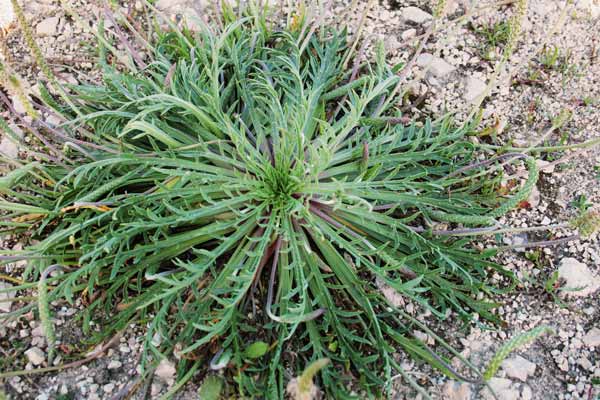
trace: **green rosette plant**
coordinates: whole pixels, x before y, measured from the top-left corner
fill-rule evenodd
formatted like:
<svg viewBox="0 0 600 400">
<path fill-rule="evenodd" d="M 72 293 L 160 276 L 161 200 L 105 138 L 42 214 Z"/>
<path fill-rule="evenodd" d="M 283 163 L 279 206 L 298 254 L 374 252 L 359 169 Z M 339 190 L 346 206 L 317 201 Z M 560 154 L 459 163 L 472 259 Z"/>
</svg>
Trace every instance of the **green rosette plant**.
<svg viewBox="0 0 600 400">
<path fill-rule="evenodd" d="M 36 154 L 0 181 L 4 232 L 26 234 L 37 241 L 22 252 L 4 253 L 2 260 L 29 259 L 28 283 L 16 289 L 31 288 L 48 267 L 58 265 L 60 273 L 42 278 L 44 301 L 86 301 L 81 317 L 83 329 L 98 343 L 134 323 L 146 327 L 141 368 L 146 375 L 164 357 L 178 356 L 179 386 L 196 371 L 209 376 L 218 370 L 241 397 L 282 398 L 291 371 L 301 370 L 315 360 L 328 359 L 332 363 L 320 371 L 319 385 L 332 398 L 346 398 L 354 388 L 376 394 L 388 390 L 396 373 L 418 386 L 402 369 L 395 354 L 399 348 L 455 377 L 447 363 L 413 335 L 413 330 L 427 328 L 387 294 L 391 291 L 406 305 L 409 301 L 443 319 L 452 313 L 467 323 L 476 315 L 493 322 L 493 303 L 481 299 L 507 288 L 489 284 L 490 273 L 513 276 L 489 259 L 496 251 L 480 251 L 467 239 L 432 232 L 439 224 L 487 228 L 526 197 L 538 178 L 534 162 L 529 156 L 497 155 L 470 138 L 475 123 L 456 125 L 451 116 L 409 123 L 397 105 L 402 93 L 401 66 L 389 66 L 380 47 L 373 61 L 365 61 L 363 49 L 356 51 L 345 29 L 315 25 L 298 12 L 282 27 L 267 20 L 265 11 L 250 7 L 237 16 L 229 6 L 222 7 L 219 24 L 201 26 L 199 30 L 154 27 L 151 35 L 118 27 L 97 32 L 101 80 L 55 89 L 43 87 L 33 105 L 39 113 L 53 115 L 58 124 L 22 118 L 21 125 L 43 141 L 46 152 Z M 527 184 L 499 196 L 503 162 L 524 162 L 530 171 Z M 18 139 L 6 121 L 0 121 L 4 132 Z M 37 305 L 32 304 L 12 314 L 24 313 Z M 129 56 L 115 49 L 119 42 Z M 436 335 L 437 342 L 454 351 Z"/>
</svg>

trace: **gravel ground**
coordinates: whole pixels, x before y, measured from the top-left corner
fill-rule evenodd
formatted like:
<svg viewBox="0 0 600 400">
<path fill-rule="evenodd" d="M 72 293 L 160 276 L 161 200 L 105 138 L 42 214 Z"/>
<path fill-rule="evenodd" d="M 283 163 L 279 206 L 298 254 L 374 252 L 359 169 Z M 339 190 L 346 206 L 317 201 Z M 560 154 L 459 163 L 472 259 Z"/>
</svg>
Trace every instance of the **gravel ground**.
<svg viewBox="0 0 600 400">
<path fill-rule="evenodd" d="M 494 298 L 504 304 L 496 311 L 505 324 L 495 331 L 476 324 L 461 326 L 452 315 L 444 322 L 429 321 L 474 364 L 483 368 L 499 347 L 517 333 L 546 323 L 557 332 L 513 353 L 490 383 L 501 400 L 558 399 L 600 399 L 600 246 L 597 233 L 588 240 L 539 249 L 521 249 L 505 252 L 496 260 L 522 279 L 513 292 Z M 577 143 L 600 136 L 600 64 L 597 47 L 600 43 L 600 3 L 596 0 L 579 1 L 531 0 L 520 45 L 491 88 L 490 96 L 482 103 L 482 134 L 490 134 L 495 141 L 523 148 L 541 138 L 548 143 Z M 493 76 L 502 41 L 502 23 L 515 11 L 509 6 L 491 6 L 489 1 L 448 0 L 449 20 L 455 21 L 432 36 L 409 76 L 411 83 L 409 114 L 419 118 L 451 112 L 464 119 Z M 566 222 L 588 204 L 600 204 L 600 149 L 596 149 L 541 155 L 542 176 L 533 195 L 501 223 L 522 227 Z M 6 394 L 15 399 L 110 399 L 136 380 L 142 327 L 132 326 L 104 356 L 88 364 L 59 373 L 11 378 L 0 382 Z M 44 53 L 63 81 L 74 82 L 79 74 L 93 77 L 95 61 L 92 36 L 82 31 L 54 0 L 21 1 Z M 370 12 L 364 28 L 371 39 L 383 39 L 391 62 L 406 61 L 414 51 L 414 37 L 424 33 L 431 21 L 432 6 L 428 1 L 381 0 Z M 0 371 L 46 366 L 45 341 L 33 313 L 0 326 Z M 403 366 L 439 400 L 493 399 L 488 390 L 466 383 L 453 382 L 424 366 L 407 360 Z M 54 321 L 62 354 L 89 352 L 72 316 L 84 304 L 78 303 L 73 307 L 54 303 Z M 13 66 L 30 85 L 33 93 L 38 72 L 17 29 L 9 29 L 6 42 Z M 147 392 L 154 399 L 173 385 L 174 364 L 163 362 Z M 158 0 L 158 6 L 170 14 L 194 15 L 202 7 L 190 0 Z M 503 239 L 509 244 L 523 245 L 531 241 L 562 238 L 571 233 L 563 229 L 540 235 L 517 235 Z M 93 25 L 103 8 L 92 0 L 68 0 Z M 340 15 L 347 10 L 349 1 L 332 0 L 327 15 Z M 397 380 L 395 399 L 420 398 Z M 0 0 L 0 27 L 10 22 L 9 0 Z M 0 139 L 0 151 L 17 157 L 19 150 L 7 138 Z M 177 396 L 182 399 L 195 398 L 198 382 L 193 382 Z M 545 135 L 553 121 L 564 115 L 571 116 L 559 129 Z M 6 266 L 2 272 L 18 276 L 25 266 L 18 263 Z M 0 313 L 16 309 L 21 304 L 0 302 Z M 125 3 L 123 12 L 134 12 L 141 4 Z M 16 240 L 0 243 L 6 249 L 21 246 Z M 357 13 L 349 16 L 350 24 L 356 26 Z M 552 285 L 545 285 L 557 272 L 558 280 Z M 16 98 L 12 103 L 19 112 L 23 107 Z M 474 17 L 461 20 L 461 16 L 473 12 Z M 0 280 L 0 289 L 11 284 Z M 368 1 L 359 2 L 364 9 Z"/>
</svg>

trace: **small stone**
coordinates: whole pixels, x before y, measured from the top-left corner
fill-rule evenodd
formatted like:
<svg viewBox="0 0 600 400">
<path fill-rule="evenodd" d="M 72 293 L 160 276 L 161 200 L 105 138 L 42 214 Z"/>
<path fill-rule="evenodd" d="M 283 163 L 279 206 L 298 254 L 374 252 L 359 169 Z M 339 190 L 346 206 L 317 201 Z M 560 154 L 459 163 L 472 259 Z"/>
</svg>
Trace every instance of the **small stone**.
<svg viewBox="0 0 600 400">
<path fill-rule="evenodd" d="M 532 8 L 533 13 L 537 14 L 543 17 L 551 13 L 551 12 L 555 10 L 556 6 L 553 2 L 550 2 L 541 1 L 537 2 L 531 2 L 530 4 L 531 10 Z"/>
<path fill-rule="evenodd" d="M 161 344 L 162 340 L 160 333 L 156 332 L 153 336 L 151 341 L 152 345 L 156 346 L 157 348 Z"/>
<path fill-rule="evenodd" d="M 435 340 L 426 333 L 418 330 L 414 330 L 413 334 L 416 338 L 424 343 L 432 345 L 433 344 L 435 344 Z"/>
<path fill-rule="evenodd" d="M 518 246 L 524 245 L 528 243 L 528 237 L 526 233 L 523 233 L 519 234 L 515 234 L 511 236 L 507 236 L 503 237 L 503 243 L 514 248 L 515 251 L 520 252 L 524 252 L 526 251 L 526 247 L 520 247 Z"/>
<path fill-rule="evenodd" d="M 16 291 L 12 291 L 3 292 L 3 290 L 11 289 L 13 285 L 7 282 L 0 281 L 0 313 L 7 313 L 11 311 L 12 301 L 7 301 L 7 299 L 12 298 L 16 295 Z M 0 149 L 2 149 L 1 143 L 0 145 Z"/>
<path fill-rule="evenodd" d="M 162 389 L 162 384 L 158 382 L 154 382 L 151 386 L 151 393 L 150 393 L 153 398 L 158 398 L 160 393 Z"/>
<path fill-rule="evenodd" d="M 173 363 L 166 359 L 162 359 L 156 369 L 154 374 L 162 380 L 168 383 L 173 381 L 176 371 L 176 369 Z"/>
<path fill-rule="evenodd" d="M 442 77 L 447 75 L 455 70 L 456 68 L 439 57 L 435 57 L 431 54 L 427 53 L 422 53 L 417 59 L 417 63 L 420 67 L 429 68 L 429 70 L 434 76 L 438 77 Z"/>
<path fill-rule="evenodd" d="M 531 192 L 527 201 L 532 209 L 533 209 L 537 208 L 540 203 L 540 194 L 539 189 L 535 186 L 534 186 Z"/>
<path fill-rule="evenodd" d="M 18 148 L 16 144 L 12 140 L 7 137 L 3 137 L 0 143 L 0 153 L 4 154 L 10 158 L 15 159 L 18 157 Z M 0 312 L 3 308 L 2 303 L 0 303 Z M 0 299 L 4 295 L 0 293 Z M 0 285 L 3 284 L 0 281 Z M 2 287 L 0 286 L 0 290 Z"/>
<path fill-rule="evenodd" d="M 584 309 L 583 310 L 583 311 L 586 315 L 591 316 L 595 313 L 595 311 L 594 307 L 588 307 Z"/>
<path fill-rule="evenodd" d="M 53 358 L 52 365 L 57 366 L 61 364 L 62 362 L 62 358 L 60 354 Z"/>
<path fill-rule="evenodd" d="M 511 378 L 515 378 L 525 382 L 529 376 L 532 376 L 535 372 L 536 368 L 536 364 L 535 364 L 520 356 L 518 356 L 511 358 L 507 359 L 502 362 L 502 367 L 506 373 L 507 376 Z"/>
<path fill-rule="evenodd" d="M 491 378 L 488 383 L 492 390 L 496 393 L 497 397 L 493 396 L 491 392 L 487 388 L 483 389 L 481 393 L 483 399 L 488 400 L 519 400 L 520 394 L 518 390 L 512 386 L 512 382 L 510 379 L 500 378 Z"/>
<path fill-rule="evenodd" d="M 2 12 L 0 12 L 0 30 L 7 29 L 11 24 L 15 18 L 15 16 L 12 4 L 10 0 L 0 0 L 0 9 L 2 9 Z"/>
<path fill-rule="evenodd" d="M 68 388 L 66 384 L 63 384 L 60 386 L 59 393 L 60 394 L 64 396 L 68 394 L 69 392 Z"/>
<path fill-rule="evenodd" d="M 202 10 L 207 10 L 208 7 L 211 7 L 211 1 L 207 0 L 197 0 L 192 3 L 188 0 L 159 0 L 155 3 L 155 7 L 172 17 L 178 16 L 182 18 L 189 29 L 196 30 L 201 30 L 203 26 L 199 22 L 199 15 L 202 15 Z"/>
<path fill-rule="evenodd" d="M 583 369 L 590 371 L 593 369 L 593 364 L 587 358 L 582 356 L 582 357 L 579 358 L 577 362 Z"/>
<path fill-rule="evenodd" d="M 471 389 L 469 383 L 461 383 L 454 381 L 450 380 L 445 383 L 442 389 L 443 398 L 447 400 L 471 400 Z"/>
<path fill-rule="evenodd" d="M 47 116 L 46 121 L 47 123 L 54 127 L 57 126 L 61 123 L 61 119 L 55 115 L 54 114 Z"/>
<path fill-rule="evenodd" d="M 533 398 L 533 392 L 530 386 L 526 385 L 524 385 L 521 392 L 521 400 L 532 400 Z"/>
<path fill-rule="evenodd" d="M 44 337 L 44 334 L 42 325 L 41 324 L 32 329 L 31 333 L 33 337 Z"/>
<path fill-rule="evenodd" d="M 24 353 L 32 364 L 36 366 L 41 365 L 45 360 L 45 353 L 40 349 L 36 347 L 34 347 L 29 349 Z"/>
<path fill-rule="evenodd" d="M 548 216 L 544 216 L 544 217 L 541 222 L 541 225 L 545 226 L 550 225 L 551 221 L 551 220 Z"/>
<path fill-rule="evenodd" d="M 380 19 L 385 22 L 393 19 L 393 14 L 389 11 L 384 9 L 380 11 Z"/>
<path fill-rule="evenodd" d="M 103 386 L 103 391 L 106 393 L 112 393 L 115 387 L 115 385 L 114 383 L 110 383 Z"/>
<path fill-rule="evenodd" d="M 474 102 L 484 93 L 487 86 L 485 82 L 477 78 L 473 77 L 467 77 L 465 84 L 465 89 L 464 98 L 467 102 L 472 103 Z"/>
<path fill-rule="evenodd" d="M 24 114 L 28 111 L 25 105 L 18 96 L 14 96 L 12 100 L 12 104 L 14 109 L 16 113 L 20 114 Z"/>
<path fill-rule="evenodd" d="M 413 28 L 412 28 L 405 31 L 401 34 L 401 38 L 406 41 L 416 36 L 417 31 Z"/>
<path fill-rule="evenodd" d="M 111 360 L 107 366 L 107 370 L 108 368 L 109 370 L 121 368 L 122 364 L 120 361 L 116 360 Z"/>
<path fill-rule="evenodd" d="M 36 32 L 39 37 L 53 36 L 57 33 L 57 29 L 59 24 L 59 17 L 50 17 L 43 20 L 36 26 Z"/>
<path fill-rule="evenodd" d="M 387 300 L 395 307 L 400 308 L 404 308 L 405 304 L 404 298 L 400 293 L 378 277 L 376 280 L 376 284 L 378 288 Z"/>
<path fill-rule="evenodd" d="M 69 84 L 76 85 L 79 83 L 77 79 L 71 74 L 68 74 L 64 73 L 63 75 L 62 73 L 62 78 L 64 78 L 64 82 L 68 83 Z"/>
<path fill-rule="evenodd" d="M 551 174 L 554 173 L 555 169 L 554 165 L 547 161 L 538 159 L 537 161 L 536 159 L 536 164 L 541 173 Z"/>
<path fill-rule="evenodd" d="M 582 340 L 585 345 L 589 347 L 596 347 L 600 346 L 600 329 L 595 327 L 594 327 L 583 336 Z"/>
<path fill-rule="evenodd" d="M 412 6 L 402 9 L 402 18 L 407 21 L 417 24 L 421 24 L 432 19 L 432 15 L 416 7 Z"/>
<path fill-rule="evenodd" d="M 593 274 L 587 266 L 574 258 L 567 257 L 562 259 L 558 271 L 559 278 L 564 279 L 565 283 L 561 295 L 568 296 L 584 297 L 593 293 L 600 288 L 600 278 Z"/>
<path fill-rule="evenodd" d="M 385 49 L 393 53 L 398 51 L 398 50 L 401 46 L 401 44 L 396 37 L 397 36 L 390 36 L 386 39 L 385 44 Z"/>
</svg>

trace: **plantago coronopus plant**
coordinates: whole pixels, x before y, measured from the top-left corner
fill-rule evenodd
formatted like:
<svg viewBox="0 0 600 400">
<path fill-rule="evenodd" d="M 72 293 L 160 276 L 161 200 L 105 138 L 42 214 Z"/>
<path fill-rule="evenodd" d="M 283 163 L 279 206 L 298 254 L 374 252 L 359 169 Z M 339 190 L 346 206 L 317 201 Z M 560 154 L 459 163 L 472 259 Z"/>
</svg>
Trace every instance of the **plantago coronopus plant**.
<svg viewBox="0 0 600 400">
<path fill-rule="evenodd" d="M 99 31 L 101 82 L 83 83 L 59 90 L 41 88 L 39 109 L 53 114 L 60 124 L 21 124 L 42 136 L 55 151 L 25 164 L 0 181 L 2 221 L 6 233 L 28 233 L 36 242 L 22 252 L 5 252 L 0 260 L 29 259 L 29 277 L 34 281 L 50 266 L 60 266 L 60 274 L 41 277 L 42 306 L 61 299 L 87 301 L 81 320 L 84 331 L 99 343 L 134 323 L 146 328 L 141 361 L 144 376 L 163 358 L 178 355 L 179 387 L 194 374 L 222 374 L 229 391 L 241 397 L 283 398 L 289 371 L 298 371 L 317 360 L 329 359 L 298 384 L 301 393 L 312 392 L 313 375 L 319 375 L 315 384 L 331 398 L 345 398 L 354 384 L 367 393 L 379 394 L 390 389 L 392 377 L 399 374 L 416 386 L 394 356 L 398 350 L 428 362 L 455 378 L 447 363 L 412 334 L 421 323 L 383 294 L 380 283 L 441 319 L 451 314 L 466 322 L 475 316 L 494 322 L 493 304 L 477 296 L 502 289 L 488 283 L 490 271 L 512 278 L 512 274 L 489 260 L 495 251 L 480 252 L 464 237 L 433 233 L 440 223 L 472 228 L 494 227 L 497 219 L 525 199 L 538 178 L 534 160 L 527 155 L 502 162 L 523 163 L 530 169 L 527 183 L 500 194 L 497 190 L 503 173 L 493 152 L 468 139 L 473 124 L 456 125 L 450 117 L 409 123 L 396 106 L 398 72 L 381 59 L 348 63 L 356 55 L 345 31 L 315 25 L 300 13 L 286 18 L 292 26 L 280 28 L 266 19 L 264 10 L 251 6 L 235 11 L 224 2 L 220 22 L 193 32 L 173 25 L 144 39 L 141 33 L 129 39 L 118 30 Z M 111 51 L 119 40 L 132 58 L 123 66 Z M 46 64 L 37 60 L 52 86 L 58 83 Z M 12 315 L 34 309 L 35 302 Z M 147 46 L 144 54 L 136 52 L 136 46 Z M 439 336 L 435 341 L 453 352 Z"/>
</svg>

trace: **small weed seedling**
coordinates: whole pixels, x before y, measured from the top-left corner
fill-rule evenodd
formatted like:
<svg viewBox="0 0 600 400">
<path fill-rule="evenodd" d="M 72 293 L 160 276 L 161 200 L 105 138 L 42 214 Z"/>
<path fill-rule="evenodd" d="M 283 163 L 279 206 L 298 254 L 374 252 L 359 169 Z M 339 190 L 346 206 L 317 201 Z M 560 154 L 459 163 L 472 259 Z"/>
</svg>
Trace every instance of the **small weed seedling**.
<svg viewBox="0 0 600 400">
<path fill-rule="evenodd" d="M 587 107 L 593 106 L 597 104 L 598 104 L 598 99 L 594 97 L 590 96 L 587 96 L 582 99 L 583 104 Z"/>
<path fill-rule="evenodd" d="M 592 204 L 588 202 L 587 196 L 583 194 L 581 194 L 571 201 L 570 205 L 575 208 L 580 212 L 584 212 L 591 208 Z"/>
<path fill-rule="evenodd" d="M 582 76 L 582 68 L 576 63 L 572 61 L 572 50 L 562 51 L 558 46 L 549 46 L 543 48 L 538 60 L 541 66 L 547 71 L 555 71 L 563 75 L 562 84 L 566 84 L 570 80 Z"/>
<path fill-rule="evenodd" d="M 501 21 L 491 24 L 484 25 L 477 27 L 472 27 L 473 31 L 483 38 L 484 43 L 481 49 L 481 57 L 486 60 L 494 59 L 499 46 L 507 44 L 510 37 L 510 29 L 511 29 L 509 21 Z"/>
<path fill-rule="evenodd" d="M 552 46 L 550 47 L 544 47 L 541 54 L 540 59 L 540 64 L 548 70 L 553 69 L 557 69 L 561 56 L 560 49 L 556 46 Z"/>
</svg>

